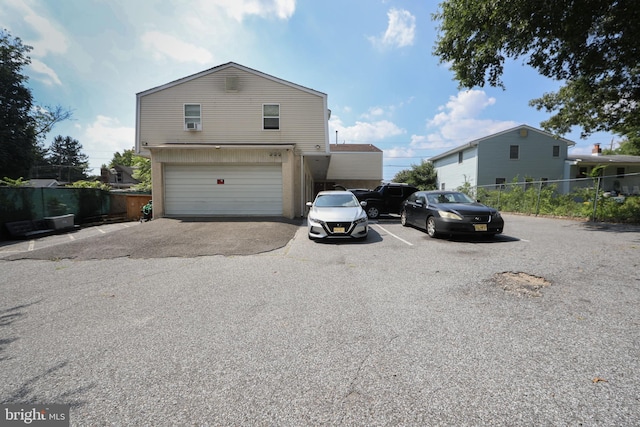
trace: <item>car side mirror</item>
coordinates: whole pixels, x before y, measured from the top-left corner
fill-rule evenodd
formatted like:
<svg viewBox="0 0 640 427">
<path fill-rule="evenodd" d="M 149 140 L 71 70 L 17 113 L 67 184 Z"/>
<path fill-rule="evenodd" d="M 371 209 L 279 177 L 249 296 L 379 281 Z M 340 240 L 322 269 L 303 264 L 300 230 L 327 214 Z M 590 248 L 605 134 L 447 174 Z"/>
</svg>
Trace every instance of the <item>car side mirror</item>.
<svg viewBox="0 0 640 427">
<path fill-rule="evenodd" d="M 360 204 L 362 207 L 366 207 L 367 206 L 367 202 L 365 201 L 361 201 Z"/>
<path fill-rule="evenodd" d="M 308 207 L 312 207 L 313 205 L 313 203 L 311 202 L 306 202 L 306 206 Z"/>
<path fill-rule="evenodd" d="M 421 206 L 425 205 L 424 204 L 424 201 L 420 199 L 418 199 L 415 201 L 416 205 Z"/>
</svg>

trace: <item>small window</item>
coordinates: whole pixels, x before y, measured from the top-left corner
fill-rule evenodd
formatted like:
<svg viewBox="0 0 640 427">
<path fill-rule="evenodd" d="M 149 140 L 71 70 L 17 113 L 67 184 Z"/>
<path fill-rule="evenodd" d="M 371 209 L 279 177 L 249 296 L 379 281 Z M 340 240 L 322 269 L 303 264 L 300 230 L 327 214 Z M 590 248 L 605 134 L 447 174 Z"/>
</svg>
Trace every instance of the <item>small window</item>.
<svg viewBox="0 0 640 427">
<path fill-rule="evenodd" d="M 548 178 L 544 177 L 543 177 L 539 179 L 541 180 L 540 185 L 541 188 L 546 187 L 547 187 L 548 182 Z"/>
<path fill-rule="evenodd" d="M 559 157 L 560 155 L 560 146 L 558 145 L 554 145 L 553 148 L 553 152 L 552 154 L 554 158 Z"/>
<path fill-rule="evenodd" d="M 510 159 L 514 160 L 518 160 L 519 158 L 519 145 L 510 145 Z"/>
<path fill-rule="evenodd" d="M 463 153 L 462 151 L 458 153 L 458 164 L 463 163 Z"/>
<path fill-rule="evenodd" d="M 279 122 L 280 118 L 280 108 L 279 104 L 263 104 L 263 130 L 279 130 L 280 128 Z"/>
<path fill-rule="evenodd" d="M 625 174 L 625 168 L 623 167 L 618 167 L 617 170 L 617 178 L 624 178 Z"/>
<path fill-rule="evenodd" d="M 184 104 L 184 129 L 189 131 L 200 130 L 202 129 L 201 120 L 201 108 L 200 104 Z"/>
<path fill-rule="evenodd" d="M 402 189 L 401 187 L 397 187 L 392 186 L 388 187 L 388 195 L 394 197 L 402 197 Z"/>
<path fill-rule="evenodd" d="M 445 190 L 445 183 L 441 183 L 441 190 Z"/>
<path fill-rule="evenodd" d="M 506 178 L 497 178 L 495 179 L 496 189 L 503 189 L 505 188 Z"/>
</svg>

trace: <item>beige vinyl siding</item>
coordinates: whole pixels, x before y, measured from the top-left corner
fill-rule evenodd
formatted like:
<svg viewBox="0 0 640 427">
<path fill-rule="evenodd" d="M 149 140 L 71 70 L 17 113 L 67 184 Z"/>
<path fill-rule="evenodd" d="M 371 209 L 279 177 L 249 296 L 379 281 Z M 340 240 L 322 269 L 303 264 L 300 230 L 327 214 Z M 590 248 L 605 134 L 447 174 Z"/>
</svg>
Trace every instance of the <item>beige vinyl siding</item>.
<svg viewBox="0 0 640 427">
<path fill-rule="evenodd" d="M 359 179 L 364 180 L 379 180 L 382 175 L 383 161 L 383 152 L 363 153 L 351 153 L 343 152 L 341 153 L 332 153 L 327 173 L 327 180 L 355 180 Z"/>
<path fill-rule="evenodd" d="M 249 144 L 273 144 L 287 143 L 296 144 L 296 152 L 316 152 L 316 145 L 326 146 L 326 97 L 233 67 L 230 67 L 140 96 L 139 101 L 139 136 L 141 143 L 145 142 L 150 146 L 172 143 Z M 202 131 L 184 131 L 184 108 L 185 103 L 201 104 Z M 280 104 L 280 130 L 262 130 L 262 106 L 266 103 Z M 227 76 L 238 78 L 238 92 L 228 92 L 224 89 Z"/>
</svg>

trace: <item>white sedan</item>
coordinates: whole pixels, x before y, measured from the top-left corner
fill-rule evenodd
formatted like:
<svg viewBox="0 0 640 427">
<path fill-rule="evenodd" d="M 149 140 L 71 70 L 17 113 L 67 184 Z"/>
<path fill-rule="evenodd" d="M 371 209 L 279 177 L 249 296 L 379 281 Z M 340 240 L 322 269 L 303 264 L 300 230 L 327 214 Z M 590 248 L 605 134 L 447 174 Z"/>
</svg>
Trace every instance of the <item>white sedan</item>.
<svg viewBox="0 0 640 427">
<path fill-rule="evenodd" d="M 308 225 L 308 239 L 341 238 L 349 238 L 366 239 L 368 232 L 368 219 L 363 207 L 366 206 L 366 202 L 359 202 L 352 192 L 346 191 L 323 191 L 317 194 L 314 202 L 307 202 L 307 205 L 310 209 L 307 219 Z"/>
</svg>

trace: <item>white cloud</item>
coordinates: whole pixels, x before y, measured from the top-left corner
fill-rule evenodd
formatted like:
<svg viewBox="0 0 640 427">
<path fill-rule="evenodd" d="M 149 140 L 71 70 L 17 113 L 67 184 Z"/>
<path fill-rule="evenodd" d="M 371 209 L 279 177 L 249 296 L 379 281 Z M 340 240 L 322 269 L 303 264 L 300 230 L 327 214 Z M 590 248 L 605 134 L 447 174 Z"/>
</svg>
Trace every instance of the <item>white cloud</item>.
<svg viewBox="0 0 640 427">
<path fill-rule="evenodd" d="M 355 125 L 351 126 L 344 126 L 341 120 L 338 116 L 333 116 L 329 123 L 330 131 L 330 135 L 335 134 L 335 131 L 338 131 L 338 143 L 372 143 L 383 140 L 386 138 L 403 134 L 407 132 L 388 120 L 382 120 L 371 122 L 356 121 Z"/>
<path fill-rule="evenodd" d="M 34 78 L 40 81 L 49 86 L 54 85 L 62 85 L 62 83 L 58 76 L 56 72 L 38 59 L 32 58 L 30 67 L 37 74 Z"/>
<path fill-rule="evenodd" d="M 31 69 L 37 74 L 34 78 L 43 82 L 47 85 L 63 85 L 56 72 L 43 62 L 45 57 L 50 54 L 63 55 L 67 53 L 69 45 L 68 39 L 64 32 L 58 29 L 50 20 L 36 12 L 31 6 L 29 1 L 19 0 L 8 0 L 4 6 L 13 8 L 21 15 L 25 23 L 29 25 L 33 31 L 37 36 L 30 39 L 25 39 L 25 44 L 33 47 L 32 51 L 28 54 L 32 58 Z"/>
<path fill-rule="evenodd" d="M 412 158 L 416 157 L 416 151 L 409 147 L 392 147 L 394 148 L 384 150 L 384 155 L 385 159 L 390 158 L 388 159 L 395 158 Z"/>
<path fill-rule="evenodd" d="M 413 45 L 415 37 L 416 21 L 415 16 L 406 10 L 390 9 L 388 13 L 388 26 L 384 34 L 379 37 L 368 37 L 374 46 L 382 48 L 389 47 L 396 47 L 400 48 Z"/>
<path fill-rule="evenodd" d="M 440 112 L 427 122 L 428 128 L 436 128 L 435 131 L 424 136 L 413 135 L 411 145 L 416 148 L 431 149 L 440 149 L 458 146 L 475 139 L 505 130 L 516 126 L 520 124 L 512 121 L 502 121 L 478 118 L 482 111 L 496 103 L 495 98 L 487 96 L 485 92 L 480 90 L 469 90 L 450 97 L 448 102 L 444 105 L 439 107 Z"/>
<path fill-rule="evenodd" d="M 210 64 L 213 60 L 213 56 L 208 50 L 183 41 L 171 35 L 157 31 L 149 31 L 142 35 L 143 46 L 152 52 L 155 59 L 163 59 L 166 57 L 179 62 L 193 62 L 201 64 Z"/>
<path fill-rule="evenodd" d="M 254 15 L 265 18 L 274 17 L 284 20 L 288 19 L 294 14 L 296 6 L 296 0 L 204 0 L 203 3 L 213 4 L 224 10 L 231 17 L 241 23 L 246 16 Z"/>
<path fill-rule="evenodd" d="M 98 167 L 103 163 L 108 163 L 108 161 L 102 161 L 96 164 L 91 160 L 96 158 L 103 159 L 107 158 L 111 159 L 116 151 L 121 153 L 126 149 L 132 149 L 135 144 L 135 128 L 122 126 L 118 119 L 100 115 L 98 115 L 93 123 L 87 126 L 84 131 L 83 137 L 79 139 L 83 146 L 83 151 L 90 157 L 91 167 Z"/>
</svg>

